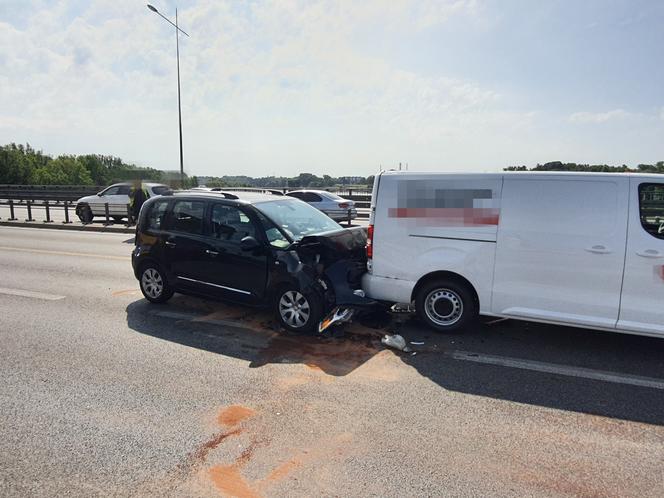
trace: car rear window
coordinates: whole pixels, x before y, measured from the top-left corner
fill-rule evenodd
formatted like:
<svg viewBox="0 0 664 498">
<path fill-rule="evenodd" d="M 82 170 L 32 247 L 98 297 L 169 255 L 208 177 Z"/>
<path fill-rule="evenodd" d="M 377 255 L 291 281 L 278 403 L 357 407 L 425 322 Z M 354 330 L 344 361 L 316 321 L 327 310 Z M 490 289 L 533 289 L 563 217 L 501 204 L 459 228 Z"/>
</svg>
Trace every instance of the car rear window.
<svg viewBox="0 0 664 498">
<path fill-rule="evenodd" d="M 203 228 L 203 221 L 205 209 L 205 202 L 199 201 L 193 201 L 178 200 L 174 204 L 170 219 L 169 228 L 174 231 L 192 234 L 202 234 Z"/>
<path fill-rule="evenodd" d="M 160 201 L 154 203 L 151 207 L 147 217 L 146 224 L 146 230 L 159 230 L 162 228 L 164 221 L 168 205 L 168 201 Z"/>
<path fill-rule="evenodd" d="M 639 187 L 639 198 L 640 220 L 643 228 L 653 236 L 660 239 L 664 239 L 664 184 L 641 184 Z"/>
<path fill-rule="evenodd" d="M 152 192 L 153 191 L 155 195 L 162 195 L 169 190 L 169 187 L 165 186 L 155 186 L 153 187 L 152 188 Z"/>
</svg>

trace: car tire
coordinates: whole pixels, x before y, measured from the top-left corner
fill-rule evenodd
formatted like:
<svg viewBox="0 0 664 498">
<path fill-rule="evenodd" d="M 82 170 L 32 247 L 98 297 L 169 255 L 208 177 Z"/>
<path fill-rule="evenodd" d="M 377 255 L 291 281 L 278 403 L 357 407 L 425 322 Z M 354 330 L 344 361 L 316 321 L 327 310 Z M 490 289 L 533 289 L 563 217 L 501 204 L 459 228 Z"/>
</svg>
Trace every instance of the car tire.
<svg viewBox="0 0 664 498">
<path fill-rule="evenodd" d="M 82 223 L 92 223 L 94 216 L 91 209 L 89 205 L 84 204 L 77 207 L 77 214 L 79 218 Z"/>
<path fill-rule="evenodd" d="M 147 300 L 153 303 L 162 303 L 171 298 L 174 292 L 166 276 L 161 268 L 156 263 L 147 263 L 142 265 L 139 275 L 139 284 L 142 293 Z"/>
<path fill-rule="evenodd" d="M 449 279 L 440 279 L 424 284 L 417 292 L 415 301 L 417 316 L 428 326 L 439 332 L 458 332 L 476 321 L 478 314 L 478 306 L 474 294 L 468 285 Z"/>
<path fill-rule="evenodd" d="M 274 303 L 274 308 L 277 319 L 282 326 L 289 331 L 301 333 L 311 333 L 315 331 L 320 321 L 323 317 L 323 304 L 322 299 L 314 294 L 305 293 L 301 291 L 295 286 L 285 286 L 278 289 L 275 294 Z"/>
</svg>

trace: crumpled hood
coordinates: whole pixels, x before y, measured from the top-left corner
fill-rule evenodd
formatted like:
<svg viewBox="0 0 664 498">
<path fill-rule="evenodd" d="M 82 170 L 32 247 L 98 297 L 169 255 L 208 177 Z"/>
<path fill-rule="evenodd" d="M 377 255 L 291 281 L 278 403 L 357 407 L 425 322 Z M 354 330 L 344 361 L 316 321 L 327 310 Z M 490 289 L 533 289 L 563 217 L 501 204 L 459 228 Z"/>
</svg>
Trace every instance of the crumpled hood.
<svg viewBox="0 0 664 498">
<path fill-rule="evenodd" d="M 355 228 L 341 229 L 303 237 L 293 248 L 296 250 L 313 250 L 320 254 L 322 262 L 326 265 L 330 264 L 341 259 L 347 259 L 357 261 L 366 261 L 366 254 L 365 250 L 367 238 L 367 230 L 363 227 L 353 227 Z"/>
</svg>

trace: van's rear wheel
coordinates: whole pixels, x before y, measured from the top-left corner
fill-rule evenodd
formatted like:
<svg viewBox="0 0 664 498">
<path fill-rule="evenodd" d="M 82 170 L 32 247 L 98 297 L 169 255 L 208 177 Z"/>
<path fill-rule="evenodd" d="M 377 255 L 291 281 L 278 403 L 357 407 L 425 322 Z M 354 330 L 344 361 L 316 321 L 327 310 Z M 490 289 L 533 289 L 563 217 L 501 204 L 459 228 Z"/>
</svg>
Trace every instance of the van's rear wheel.
<svg viewBox="0 0 664 498">
<path fill-rule="evenodd" d="M 416 294 L 416 310 L 419 317 L 422 321 L 434 329 L 441 332 L 454 332 L 462 329 L 477 319 L 478 312 L 477 305 L 472 292 L 467 286 L 452 280 L 440 279 L 423 285 Z"/>
</svg>

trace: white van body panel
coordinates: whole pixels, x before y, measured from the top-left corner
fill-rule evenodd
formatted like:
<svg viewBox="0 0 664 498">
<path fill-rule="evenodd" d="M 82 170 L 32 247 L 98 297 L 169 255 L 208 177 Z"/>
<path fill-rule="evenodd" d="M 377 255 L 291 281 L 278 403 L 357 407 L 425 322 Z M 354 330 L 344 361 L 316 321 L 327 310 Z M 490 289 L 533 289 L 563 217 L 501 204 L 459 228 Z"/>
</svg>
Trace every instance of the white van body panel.
<svg viewBox="0 0 664 498">
<path fill-rule="evenodd" d="M 619 311 L 627 226 L 629 177 L 589 176 L 577 177 L 548 175 L 544 178 L 530 175 L 523 177 L 512 176 L 505 179 L 494 276 L 492 312 L 507 316 L 546 319 L 586 326 L 615 327 Z"/>
<path fill-rule="evenodd" d="M 641 223 L 639 186 L 644 185 L 663 185 L 659 189 L 664 189 L 664 178 L 658 178 L 634 176 L 631 180 L 630 189 L 630 213 L 639 213 L 639 216 L 631 216 L 630 220 L 620 314 L 618 328 L 633 332 L 664 335 L 664 238 L 657 238 L 645 230 Z M 659 191 L 658 197 L 664 202 L 664 190 Z M 660 230 L 664 230 L 664 218 L 660 222 Z"/>
<path fill-rule="evenodd" d="M 530 173 L 469 174 L 386 172 L 375 177 L 370 222 L 373 226 L 373 254 L 362 284 L 369 297 L 390 302 L 412 302 L 418 281 L 434 272 L 452 272 L 468 280 L 478 296 L 481 314 L 653 336 L 664 336 L 664 234 L 654 236 L 641 226 L 639 207 L 639 185 L 643 183 L 664 183 L 664 177 L 653 175 L 586 173 Z"/>
</svg>

